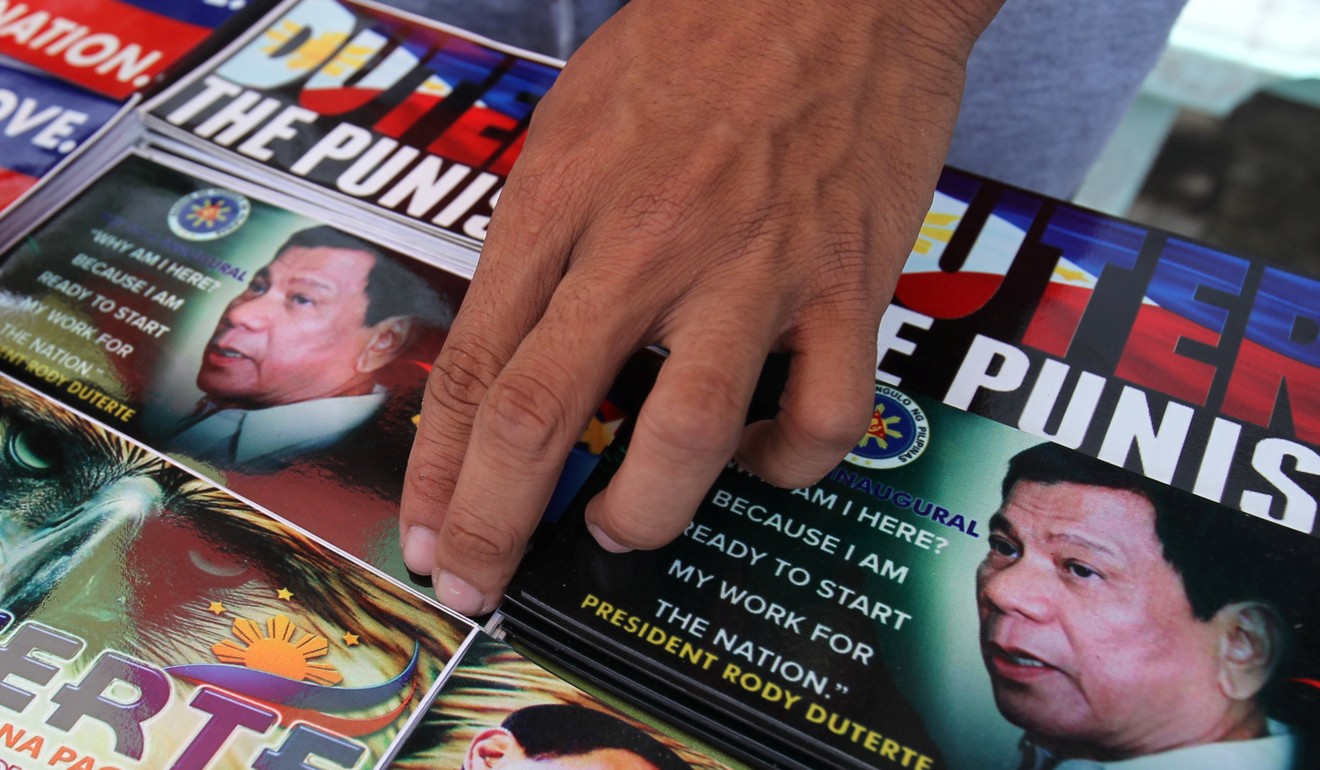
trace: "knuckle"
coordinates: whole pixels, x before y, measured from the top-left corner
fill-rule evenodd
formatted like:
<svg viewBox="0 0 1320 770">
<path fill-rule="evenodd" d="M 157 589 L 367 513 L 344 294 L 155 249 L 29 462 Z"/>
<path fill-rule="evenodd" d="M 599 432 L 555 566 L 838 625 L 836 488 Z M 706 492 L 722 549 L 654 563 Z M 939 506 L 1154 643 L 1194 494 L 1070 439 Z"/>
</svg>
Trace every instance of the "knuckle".
<svg viewBox="0 0 1320 770">
<path fill-rule="evenodd" d="M 812 457 L 820 457 L 820 464 L 833 465 L 843 454 L 856 445 L 866 431 L 870 417 L 869 405 L 861 401 L 854 403 L 843 404 L 816 402 L 782 414 L 788 425 L 790 434 L 801 446 L 804 453 Z"/>
<path fill-rule="evenodd" d="M 466 565 L 485 570 L 495 567 L 502 567 L 509 558 L 517 554 L 524 540 L 519 530 L 509 526 L 497 518 L 472 515 L 460 515 L 456 512 L 446 518 L 442 535 L 447 553 L 455 555 Z"/>
<path fill-rule="evenodd" d="M 406 479 L 407 490 L 411 498 L 427 506 L 446 507 L 452 497 L 455 488 L 457 463 L 449 463 L 447 455 L 434 452 L 419 436 L 414 445 L 409 461 Z"/>
<path fill-rule="evenodd" d="M 524 372 L 506 371 L 488 390 L 479 415 L 480 429 L 492 437 L 501 451 L 510 453 L 511 459 L 518 460 L 539 458 L 554 447 L 564 434 L 568 423 L 568 408 L 553 381 Z"/>
<path fill-rule="evenodd" d="M 816 483 L 838 463 L 843 456 L 859 442 L 869 423 L 870 411 L 856 409 L 853 405 L 820 402 L 814 406 L 796 404 L 780 413 L 776 419 L 778 426 L 778 444 L 755 470 L 766 481 L 783 488 L 798 488 Z"/>
<path fill-rule="evenodd" d="M 717 366 L 689 366 L 684 370 L 682 383 L 652 395 L 639 418 L 639 429 L 647 432 L 662 451 L 667 450 L 672 453 L 670 459 L 693 454 L 703 457 L 712 452 L 731 455 L 737 439 L 737 428 L 744 416 L 745 406 L 739 396 L 742 388 L 733 375 Z"/>
<path fill-rule="evenodd" d="M 447 408 L 472 414 L 500 370 L 499 357 L 478 339 L 470 338 L 450 340 L 441 354 L 428 380 L 426 398 L 431 402 Z"/>
</svg>

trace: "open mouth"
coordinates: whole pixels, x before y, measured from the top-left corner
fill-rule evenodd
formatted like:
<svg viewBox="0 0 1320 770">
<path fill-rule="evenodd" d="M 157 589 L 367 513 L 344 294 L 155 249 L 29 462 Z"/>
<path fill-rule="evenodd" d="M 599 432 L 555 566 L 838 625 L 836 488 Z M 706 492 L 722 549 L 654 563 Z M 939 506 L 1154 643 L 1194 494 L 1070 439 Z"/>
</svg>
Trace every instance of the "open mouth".
<svg viewBox="0 0 1320 770">
<path fill-rule="evenodd" d="M 207 353 L 209 357 L 223 361 L 229 361 L 250 360 L 251 357 L 232 347 L 228 347 L 213 343 L 207 346 Z"/>
<path fill-rule="evenodd" d="M 1024 650 L 1006 648 L 989 642 L 984 648 L 987 660 L 992 671 L 1004 677 L 1015 679 L 1024 679 L 1059 670 L 1056 667 Z"/>
<path fill-rule="evenodd" d="M 1004 653 L 1002 657 L 1012 664 L 1023 666 L 1036 667 L 1044 668 L 1046 664 L 1039 660 L 1031 657 L 1018 656 Z"/>
</svg>

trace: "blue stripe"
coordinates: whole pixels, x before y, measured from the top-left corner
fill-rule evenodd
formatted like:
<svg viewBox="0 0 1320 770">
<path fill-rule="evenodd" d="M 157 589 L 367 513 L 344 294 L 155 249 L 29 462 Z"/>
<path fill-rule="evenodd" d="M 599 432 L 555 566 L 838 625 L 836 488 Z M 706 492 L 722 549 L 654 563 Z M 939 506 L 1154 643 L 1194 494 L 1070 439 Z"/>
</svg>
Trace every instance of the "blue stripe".
<svg viewBox="0 0 1320 770">
<path fill-rule="evenodd" d="M 123 4 L 178 21 L 209 29 L 214 29 L 246 5 L 262 1 L 257 0 L 216 0 L 207 3 L 203 0 L 113 0 Z M 238 7 L 229 7 L 236 3 Z"/>
<path fill-rule="evenodd" d="M 121 109 L 119 103 L 91 93 L 79 87 L 42 75 L 0 65 L 0 90 L 8 91 L 16 98 L 15 111 L 21 109 L 24 100 L 33 100 L 32 113 L 38 114 L 52 107 L 58 107 L 87 114 L 87 120 L 73 127 L 67 138 L 80 146 Z M 0 167 L 34 177 L 40 178 L 67 156 L 56 149 L 37 146 L 31 140 L 49 123 L 43 123 L 20 135 L 12 136 L 0 131 Z"/>
</svg>

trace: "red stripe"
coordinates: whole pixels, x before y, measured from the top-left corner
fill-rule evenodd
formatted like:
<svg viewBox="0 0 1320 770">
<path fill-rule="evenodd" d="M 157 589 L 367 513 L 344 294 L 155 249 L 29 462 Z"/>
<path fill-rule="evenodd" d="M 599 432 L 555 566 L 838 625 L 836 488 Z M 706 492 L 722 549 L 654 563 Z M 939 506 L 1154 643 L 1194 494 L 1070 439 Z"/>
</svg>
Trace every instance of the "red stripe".
<svg viewBox="0 0 1320 770">
<path fill-rule="evenodd" d="M 1023 344 L 1062 359 L 1066 357 L 1073 337 L 1093 293 L 1089 288 L 1051 282 L 1047 286 L 1022 338 Z"/>
<path fill-rule="evenodd" d="M 10 204 L 35 184 L 39 179 L 8 169 L 0 168 L 0 211 Z"/>
<path fill-rule="evenodd" d="M 1286 384 L 1291 422 L 1296 438 L 1320 447 L 1320 376 L 1320 369 L 1275 352 L 1251 340 L 1245 340 L 1239 350 L 1221 410 L 1225 415 L 1268 428 L 1279 401 L 1281 390 Z"/>
<path fill-rule="evenodd" d="M 398 706 L 387 713 L 376 717 L 356 719 L 332 716 L 320 710 L 294 708 L 233 691 L 213 684 L 207 685 L 276 712 L 279 716 L 279 724 L 284 727 L 288 727 L 297 722 L 304 722 L 323 727 L 340 735 L 350 737 L 362 737 L 378 731 L 388 726 L 407 710 L 412 701 L 417 689 L 417 681 L 415 677 L 410 683 L 409 688 L 402 701 Z M 187 677 L 179 678 L 196 684 L 197 680 Z"/>
<path fill-rule="evenodd" d="M 940 319 L 951 319 L 964 317 L 980 309 L 995 293 L 1004 280 L 1004 275 L 978 272 L 961 272 L 949 273 L 936 271 L 932 272 L 907 273 L 900 276 L 895 295 L 906 308 Z"/>
<path fill-rule="evenodd" d="M 1182 338 L 1217 348 L 1220 338 L 1219 334 L 1173 312 L 1152 305 L 1142 305 L 1114 374 L 1133 383 L 1196 405 L 1204 406 L 1216 372 L 1216 366 L 1181 355 L 1174 350 Z"/>
<path fill-rule="evenodd" d="M 82 0 L 44 0 L 40 9 L 49 13 L 50 19 L 64 18 L 88 28 L 85 39 L 97 34 L 110 34 L 119 40 L 119 52 L 136 43 L 141 53 L 133 59 L 140 60 L 157 50 L 162 56 L 142 72 L 152 79 L 205 38 L 210 30 L 153 13 L 128 3 L 104 0 L 93 3 Z M 35 50 L 16 40 L 11 34 L 0 39 L 0 51 L 54 74 L 103 94 L 116 98 L 126 97 L 143 87 L 132 82 L 122 82 L 115 77 L 120 68 L 116 66 L 103 75 L 96 72 L 97 65 L 74 67 L 65 60 L 69 47 L 52 55 L 43 49 L 58 43 L 60 36 Z M 42 26 L 28 41 L 36 40 L 49 28 L 49 24 Z M 98 48 L 86 51 L 90 57 Z M 31 12 L 15 19 L 30 17 Z"/>
<path fill-rule="evenodd" d="M 338 115 L 350 112 L 368 104 L 379 96 L 383 91 L 378 88 L 304 88 L 298 96 L 300 106 L 323 115 Z"/>
</svg>

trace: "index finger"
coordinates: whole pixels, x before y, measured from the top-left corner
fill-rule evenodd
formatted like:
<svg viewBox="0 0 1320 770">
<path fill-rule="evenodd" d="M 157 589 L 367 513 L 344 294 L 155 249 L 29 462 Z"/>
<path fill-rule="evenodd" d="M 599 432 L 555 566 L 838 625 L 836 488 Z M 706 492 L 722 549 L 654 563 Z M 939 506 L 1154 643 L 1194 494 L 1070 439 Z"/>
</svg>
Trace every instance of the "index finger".
<svg viewBox="0 0 1320 770">
<path fill-rule="evenodd" d="M 532 330 L 484 395 L 473 422 L 467 451 L 436 543 L 434 580 L 437 596 L 444 604 L 464 614 L 480 614 L 494 608 L 543 512 L 566 457 L 599 404 L 613 376 L 642 336 L 632 313 L 620 313 L 616 303 L 584 303 L 574 286 L 595 282 L 578 272 L 566 279 L 538 325 Z"/>
<path fill-rule="evenodd" d="M 400 543 L 406 567 L 417 574 L 432 574 L 436 543 L 466 452 L 474 418 L 483 397 L 528 332 L 535 326 L 553 293 L 567 256 L 571 228 L 567 220 L 549 222 L 533 207 L 522 202 L 535 194 L 535 182 L 523 185 L 513 179 L 507 195 L 494 219 L 481 261 L 444 346 L 428 378 L 418 426 L 409 460 L 400 502 Z M 503 227 L 505 221 L 516 222 L 516 226 Z"/>
</svg>

